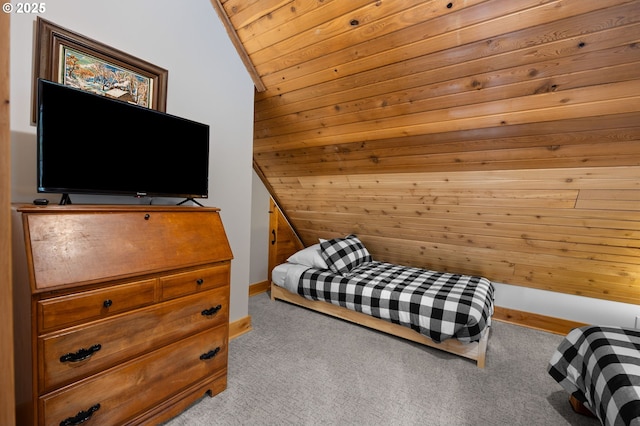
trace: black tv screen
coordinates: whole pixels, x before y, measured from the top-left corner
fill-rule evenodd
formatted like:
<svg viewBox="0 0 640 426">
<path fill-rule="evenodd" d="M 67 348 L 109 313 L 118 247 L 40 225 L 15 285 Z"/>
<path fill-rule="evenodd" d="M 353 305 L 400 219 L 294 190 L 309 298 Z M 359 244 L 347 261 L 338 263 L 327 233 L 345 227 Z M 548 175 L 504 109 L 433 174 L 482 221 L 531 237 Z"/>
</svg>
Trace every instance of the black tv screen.
<svg viewBox="0 0 640 426">
<path fill-rule="evenodd" d="M 38 193 L 125 195 L 160 197 L 208 198 L 209 126 L 204 124 L 44 80 L 38 82 L 37 154 L 37 177 Z"/>
</svg>

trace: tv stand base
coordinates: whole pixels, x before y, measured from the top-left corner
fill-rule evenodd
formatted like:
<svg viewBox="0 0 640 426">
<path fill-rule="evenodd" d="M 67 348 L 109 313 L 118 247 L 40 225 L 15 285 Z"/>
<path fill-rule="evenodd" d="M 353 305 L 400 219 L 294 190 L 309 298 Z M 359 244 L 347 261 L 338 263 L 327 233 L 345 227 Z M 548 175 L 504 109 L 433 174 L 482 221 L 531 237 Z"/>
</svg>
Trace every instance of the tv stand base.
<svg viewBox="0 0 640 426">
<path fill-rule="evenodd" d="M 59 203 L 59 205 L 63 205 L 72 204 L 71 199 L 68 193 L 63 193 L 61 199 Z"/>
<path fill-rule="evenodd" d="M 193 198 L 190 197 L 176 204 L 178 205 L 182 205 L 185 203 L 190 201 L 197 205 L 201 207 L 205 207 L 204 206 Z"/>
</svg>

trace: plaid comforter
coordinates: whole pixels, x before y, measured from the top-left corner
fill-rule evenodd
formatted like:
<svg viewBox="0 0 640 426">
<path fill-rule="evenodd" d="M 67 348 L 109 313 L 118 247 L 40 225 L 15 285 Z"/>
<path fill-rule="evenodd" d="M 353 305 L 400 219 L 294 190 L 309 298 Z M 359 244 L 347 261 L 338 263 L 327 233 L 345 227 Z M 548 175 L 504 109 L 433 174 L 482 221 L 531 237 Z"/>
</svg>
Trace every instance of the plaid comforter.
<svg viewBox="0 0 640 426">
<path fill-rule="evenodd" d="M 603 425 L 640 425 L 640 330 L 625 329 L 616 327 L 585 326 L 572 330 L 560 344 L 550 360 L 548 372 L 564 389 L 589 408 L 600 420 Z"/>
<path fill-rule="evenodd" d="M 347 276 L 334 274 L 330 271 L 310 268 L 301 275 L 298 285 L 298 293 L 307 299 L 324 301 L 411 328 L 439 343 L 451 337 L 464 342 L 479 341 L 490 322 L 493 311 L 494 287 L 486 278 L 438 272 L 375 261 L 356 266 Z"/>
</svg>

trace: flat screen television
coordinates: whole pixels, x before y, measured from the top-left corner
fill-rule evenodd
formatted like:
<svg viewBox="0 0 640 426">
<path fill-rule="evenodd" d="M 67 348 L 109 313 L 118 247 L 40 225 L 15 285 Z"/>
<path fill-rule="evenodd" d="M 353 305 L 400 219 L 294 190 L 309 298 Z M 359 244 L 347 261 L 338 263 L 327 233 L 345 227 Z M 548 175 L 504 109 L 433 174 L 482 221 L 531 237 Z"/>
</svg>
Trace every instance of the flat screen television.
<svg viewBox="0 0 640 426">
<path fill-rule="evenodd" d="M 60 84 L 41 79 L 38 83 L 37 156 L 37 190 L 41 193 L 63 193 L 62 204 L 69 202 L 69 194 L 126 195 L 137 197 L 178 197 L 191 200 L 208 197 L 209 140 L 209 126 L 201 123 Z"/>
</svg>

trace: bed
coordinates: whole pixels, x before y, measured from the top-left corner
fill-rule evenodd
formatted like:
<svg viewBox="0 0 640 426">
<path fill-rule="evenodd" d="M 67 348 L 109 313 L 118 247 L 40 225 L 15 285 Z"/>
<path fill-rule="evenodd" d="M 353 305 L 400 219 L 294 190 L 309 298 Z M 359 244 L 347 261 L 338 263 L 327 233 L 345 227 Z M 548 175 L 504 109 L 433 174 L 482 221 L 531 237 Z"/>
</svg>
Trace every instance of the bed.
<svg viewBox="0 0 640 426">
<path fill-rule="evenodd" d="M 570 403 L 575 410 L 584 414 L 592 414 L 598 418 L 603 425 L 640 425 L 640 330 L 616 327 L 584 326 L 572 330 L 561 342 L 552 356 L 548 366 L 548 372 L 570 395 Z"/>
<path fill-rule="evenodd" d="M 374 260 L 357 236 L 350 235 L 346 237 L 326 240 L 297 252 L 272 270 L 271 298 L 283 300 L 403 338 L 474 360 L 481 369 L 485 366 L 487 344 L 493 311 L 494 287 L 487 278 L 440 272 L 387 263 Z"/>
</svg>

